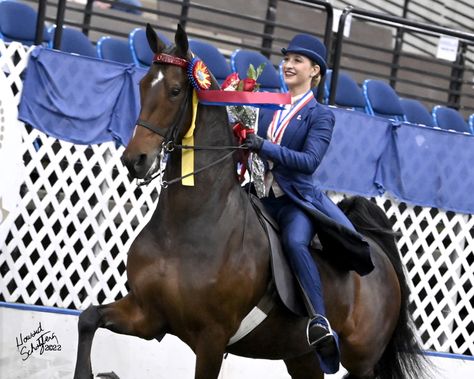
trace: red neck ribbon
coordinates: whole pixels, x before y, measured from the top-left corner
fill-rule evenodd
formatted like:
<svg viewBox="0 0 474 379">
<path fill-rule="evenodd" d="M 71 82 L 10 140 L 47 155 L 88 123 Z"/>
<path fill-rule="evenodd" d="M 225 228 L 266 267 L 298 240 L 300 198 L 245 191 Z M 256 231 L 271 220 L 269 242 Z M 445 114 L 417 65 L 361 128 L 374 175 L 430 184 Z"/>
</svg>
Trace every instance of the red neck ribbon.
<svg viewBox="0 0 474 379">
<path fill-rule="evenodd" d="M 237 91 L 209 90 L 204 91 L 198 91 L 197 95 L 200 101 L 204 103 L 210 103 L 216 105 L 252 105 L 258 107 L 266 107 L 273 108 L 271 107 L 286 104 L 291 104 L 291 95 L 287 93 L 255 92 Z"/>
</svg>

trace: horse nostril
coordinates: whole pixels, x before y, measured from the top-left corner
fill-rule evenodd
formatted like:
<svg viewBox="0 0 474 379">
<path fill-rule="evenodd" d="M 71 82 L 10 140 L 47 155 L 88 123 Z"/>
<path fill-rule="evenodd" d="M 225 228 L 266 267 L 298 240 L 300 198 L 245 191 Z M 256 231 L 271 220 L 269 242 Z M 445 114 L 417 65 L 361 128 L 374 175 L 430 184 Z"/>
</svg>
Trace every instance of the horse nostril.
<svg viewBox="0 0 474 379">
<path fill-rule="evenodd" d="M 134 168 L 139 168 L 145 164 L 147 159 L 147 155 L 145 154 L 141 154 L 136 161 L 134 165 L 136 167 Z"/>
</svg>

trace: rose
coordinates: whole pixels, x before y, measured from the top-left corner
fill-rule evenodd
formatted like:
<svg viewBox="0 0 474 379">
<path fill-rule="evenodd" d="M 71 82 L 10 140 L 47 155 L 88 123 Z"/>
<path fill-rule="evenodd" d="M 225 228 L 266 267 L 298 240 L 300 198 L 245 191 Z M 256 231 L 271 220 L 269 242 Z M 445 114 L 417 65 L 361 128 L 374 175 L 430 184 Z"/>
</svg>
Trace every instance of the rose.
<svg viewBox="0 0 474 379">
<path fill-rule="evenodd" d="M 257 83 L 255 79 L 250 78 L 246 78 L 242 80 L 243 84 L 243 91 L 253 92 L 256 87 Z"/>
<path fill-rule="evenodd" d="M 242 105 L 232 105 L 227 107 L 230 121 L 235 124 L 233 128 L 234 133 L 238 140 L 239 145 L 241 145 L 249 133 L 254 133 L 253 127 L 256 123 L 257 117 L 257 110 L 255 107 Z M 256 68 L 251 64 L 249 66 L 246 79 L 240 80 L 238 73 L 232 73 L 226 78 L 221 87 L 225 91 L 235 91 L 256 92 L 259 88 L 258 78 L 263 71 L 265 64 L 264 62 Z M 252 175 L 257 193 L 261 198 L 265 193 L 263 177 L 264 166 L 260 159 L 253 153 L 252 162 Z M 242 182 L 245 178 L 245 173 L 247 169 L 250 152 L 241 150 L 239 160 L 241 163 L 239 174 L 239 180 Z"/>
<path fill-rule="evenodd" d="M 234 91 L 238 89 L 237 88 L 240 82 L 240 79 L 238 73 L 235 72 L 227 76 L 221 87 L 224 90 L 230 91 Z"/>
</svg>

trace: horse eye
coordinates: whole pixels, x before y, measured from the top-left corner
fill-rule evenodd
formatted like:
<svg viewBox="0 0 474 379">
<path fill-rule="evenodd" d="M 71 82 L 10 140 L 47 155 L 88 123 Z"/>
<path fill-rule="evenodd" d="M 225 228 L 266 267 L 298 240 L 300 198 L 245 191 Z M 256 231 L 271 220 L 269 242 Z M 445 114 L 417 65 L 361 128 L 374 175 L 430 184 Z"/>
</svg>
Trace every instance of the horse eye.
<svg viewBox="0 0 474 379">
<path fill-rule="evenodd" d="M 171 89 L 171 95 L 174 96 L 178 96 L 180 94 L 181 90 L 180 88 L 175 88 Z"/>
</svg>

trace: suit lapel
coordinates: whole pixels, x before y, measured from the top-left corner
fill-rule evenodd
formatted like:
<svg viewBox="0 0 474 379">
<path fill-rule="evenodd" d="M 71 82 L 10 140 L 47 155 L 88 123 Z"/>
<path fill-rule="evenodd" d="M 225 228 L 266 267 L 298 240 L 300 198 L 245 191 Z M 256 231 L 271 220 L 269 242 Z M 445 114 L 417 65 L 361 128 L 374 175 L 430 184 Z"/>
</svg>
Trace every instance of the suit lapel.
<svg viewBox="0 0 474 379">
<path fill-rule="evenodd" d="M 304 108 L 293 117 L 284 133 L 282 140 L 281 145 L 288 146 L 291 142 L 297 131 L 301 129 L 302 125 L 308 126 L 308 123 L 305 121 L 313 109 L 317 104 L 316 100 L 313 98 Z"/>
</svg>

